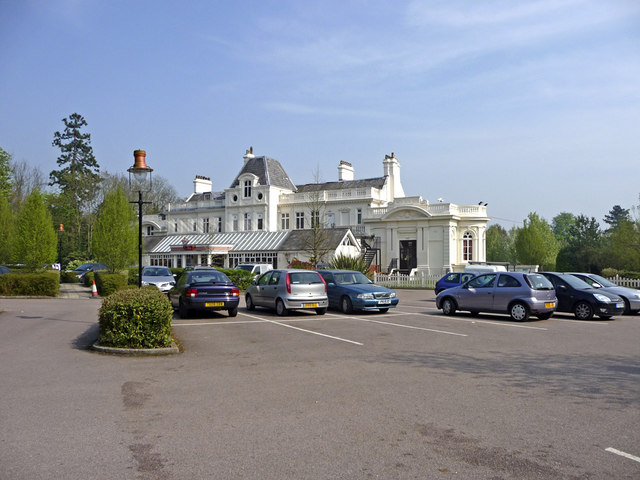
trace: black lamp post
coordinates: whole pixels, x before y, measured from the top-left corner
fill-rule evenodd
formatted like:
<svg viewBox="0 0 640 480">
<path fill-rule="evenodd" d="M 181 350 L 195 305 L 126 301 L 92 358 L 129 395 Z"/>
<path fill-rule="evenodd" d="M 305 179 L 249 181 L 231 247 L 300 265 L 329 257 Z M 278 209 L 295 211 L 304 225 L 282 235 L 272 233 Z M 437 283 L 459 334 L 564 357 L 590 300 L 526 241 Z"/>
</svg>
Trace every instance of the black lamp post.
<svg viewBox="0 0 640 480">
<path fill-rule="evenodd" d="M 138 252 L 139 269 L 138 276 L 138 287 L 142 286 L 142 221 L 142 210 L 143 204 L 149 204 L 152 202 L 143 202 L 143 192 L 151 191 L 152 183 L 151 173 L 153 169 L 147 166 L 145 159 L 147 153 L 143 150 L 136 150 L 133 152 L 134 158 L 134 165 L 128 169 L 129 175 L 129 190 L 138 192 L 138 201 L 129 201 L 129 203 L 138 204 L 138 216 L 139 232 L 138 241 L 139 239 Z"/>
</svg>

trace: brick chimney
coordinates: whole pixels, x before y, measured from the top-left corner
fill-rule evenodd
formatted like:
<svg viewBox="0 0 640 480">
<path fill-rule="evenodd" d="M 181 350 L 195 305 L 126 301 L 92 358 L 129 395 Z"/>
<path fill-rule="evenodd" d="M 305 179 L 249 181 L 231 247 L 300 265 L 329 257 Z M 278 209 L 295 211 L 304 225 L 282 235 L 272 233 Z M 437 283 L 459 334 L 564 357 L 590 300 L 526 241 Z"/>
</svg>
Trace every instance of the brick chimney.
<svg viewBox="0 0 640 480">
<path fill-rule="evenodd" d="M 354 180 L 354 169 L 352 165 L 348 162 L 341 160 L 338 169 L 338 181 L 347 181 Z"/>
</svg>

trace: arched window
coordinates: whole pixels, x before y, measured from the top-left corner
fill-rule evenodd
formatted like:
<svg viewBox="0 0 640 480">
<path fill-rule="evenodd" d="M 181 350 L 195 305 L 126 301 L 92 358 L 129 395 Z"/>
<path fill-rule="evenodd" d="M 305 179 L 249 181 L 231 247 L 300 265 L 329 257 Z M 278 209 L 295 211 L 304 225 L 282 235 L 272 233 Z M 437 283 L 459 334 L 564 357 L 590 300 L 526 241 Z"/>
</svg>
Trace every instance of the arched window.
<svg viewBox="0 0 640 480">
<path fill-rule="evenodd" d="M 463 235 L 463 261 L 473 261 L 473 239 L 471 233 L 467 232 Z"/>
</svg>

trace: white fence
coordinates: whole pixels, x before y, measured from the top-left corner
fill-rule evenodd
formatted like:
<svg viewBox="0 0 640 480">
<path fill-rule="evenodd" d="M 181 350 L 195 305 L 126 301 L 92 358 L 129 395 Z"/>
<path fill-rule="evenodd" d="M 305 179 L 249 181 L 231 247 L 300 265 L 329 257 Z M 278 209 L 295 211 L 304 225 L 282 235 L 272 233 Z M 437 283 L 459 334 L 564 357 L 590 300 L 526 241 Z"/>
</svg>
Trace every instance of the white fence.
<svg viewBox="0 0 640 480">
<path fill-rule="evenodd" d="M 413 275 L 409 275 L 397 273 L 390 274 L 374 273 L 373 281 L 377 284 L 392 288 L 435 288 L 436 282 L 444 275 L 440 274 L 428 274 L 425 272 L 417 272 Z M 621 286 L 640 289 L 640 279 L 633 279 L 618 276 L 607 279 L 619 286 Z"/>
</svg>

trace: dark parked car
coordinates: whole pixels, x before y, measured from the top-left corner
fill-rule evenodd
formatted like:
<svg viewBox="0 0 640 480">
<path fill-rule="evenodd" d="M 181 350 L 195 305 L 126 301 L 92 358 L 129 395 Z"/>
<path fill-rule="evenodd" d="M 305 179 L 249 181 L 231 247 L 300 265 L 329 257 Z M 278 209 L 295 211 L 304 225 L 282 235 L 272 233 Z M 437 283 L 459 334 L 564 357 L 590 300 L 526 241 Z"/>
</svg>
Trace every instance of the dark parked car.
<svg viewBox="0 0 640 480">
<path fill-rule="evenodd" d="M 345 313 L 350 313 L 354 311 L 376 309 L 383 313 L 396 306 L 399 300 L 395 291 L 383 286 L 377 285 L 360 272 L 340 270 L 318 270 L 327 285 L 327 293 L 329 301 L 329 307 L 340 310 Z"/>
<path fill-rule="evenodd" d="M 9 269 L 10 268 L 4 266 L 0 266 L 0 274 L 11 273 L 13 272 Z"/>
<path fill-rule="evenodd" d="M 210 311 L 227 310 L 230 317 L 235 317 L 238 311 L 239 299 L 239 288 L 223 273 L 214 268 L 200 268 L 196 270 L 185 271 L 178 279 L 175 286 L 169 290 L 168 295 L 173 307 L 178 309 L 180 318 L 187 318 L 192 311 Z"/>
<path fill-rule="evenodd" d="M 616 284 L 599 275 L 590 273 L 575 273 L 571 272 L 571 274 L 586 282 L 593 287 L 619 296 L 623 299 L 625 306 L 624 314 L 637 314 L 640 310 L 640 290 L 616 285 Z"/>
<path fill-rule="evenodd" d="M 73 270 L 76 274 L 79 280 L 82 280 L 86 274 L 91 271 L 107 270 L 107 266 L 101 263 L 89 262 L 79 266 Z"/>
<path fill-rule="evenodd" d="M 592 318 L 596 315 L 603 319 L 608 319 L 615 315 L 621 315 L 624 311 L 624 302 L 620 296 L 594 288 L 584 281 L 572 275 L 564 273 L 546 272 L 540 272 L 553 283 L 558 301 L 557 312 L 564 312 L 573 313 L 575 317 L 581 320 L 587 320 Z"/>
<path fill-rule="evenodd" d="M 542 275 L 535 273 L 513 272 L 497 272 L 478 275 L 460 286 L 447 289 L 441 292 L 436 298 L 436 305 L 446 315 L 452 315 L 458 310 L 470 311 L 473 316 L 481 312 L 509 314 L 514 321 L 526 321 L 530 315 L 534 315 L 541 319 L 549 319 L 556 308 L 557 301 L 552 283 Z"/>
<path fill-rule="evenodd" d="M 246 291 L 245 300 L 247 310 L 254 310 L 256 306 L 260 306 L 274 309 L 278 315 L 287 315 L 290 310 L 307 309 L 313 309 L 319 315 L 325 314 L 328 306 L 327 287 L 325 282 L 318 272 L 314 271 L 294 269 L 286 270 L 272 270 L 263 274 L 253 281 Z"/>
<path fill-rule="evenodd" d="M 440 279 L 436 282 L 435 289 L 435 294 L 438 294 L 445 289 L 458 286 L 464 283 L 472 278 L 476 275 L 475 273 L 457 272 L 453 272 L 446 274 Z"/>
</svg>

